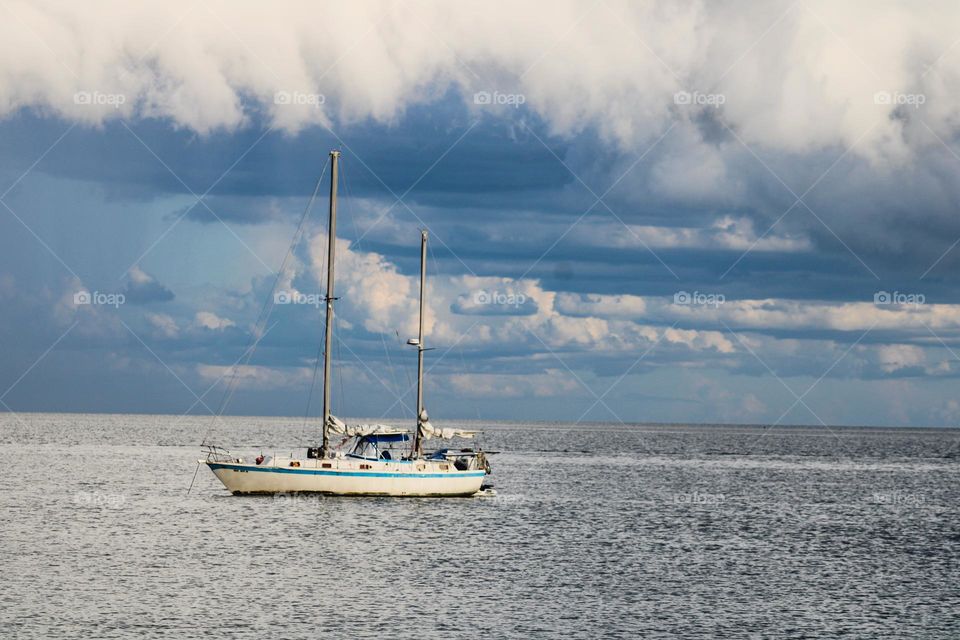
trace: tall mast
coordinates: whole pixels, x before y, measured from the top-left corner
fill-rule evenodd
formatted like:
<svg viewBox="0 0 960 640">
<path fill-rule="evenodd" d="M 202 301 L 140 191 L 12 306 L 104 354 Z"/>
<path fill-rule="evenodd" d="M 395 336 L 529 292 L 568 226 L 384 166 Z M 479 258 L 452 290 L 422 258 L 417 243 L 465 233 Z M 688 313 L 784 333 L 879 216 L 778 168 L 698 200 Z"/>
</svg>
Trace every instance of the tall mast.
<svg viewBox="0 0 960 640">
<path fill-rule="evenodd" d="M 331 412 L 330 401 L 330 393 L 331 351 L 333 327 L 334 303 L 336 223 L 336 202 L 337 192 L 339 151 L 330 151 L 331 165 L 331 176 L 329 205 L 327 273 L 325 336 L 324 356 L 322 446 L 319 458 L 325 458 L 329 450 L 329 421 Z"/>
<path fill-rule="evenodd" d="M 423 401 L 423 367 L 425 346 L 424 341 L 424 317 L 425 297 L 426 253 L 428 234 L 427 230 L 421 230 L 421 253 L 419 315 L 419 328 L 417 344 L 418 352 L 417 408 L 417 427 L 415 431 L 413 445 L 413 457 L 418 458 L 422 455 L 421 420 L 426 419 Z"/>
</svg>

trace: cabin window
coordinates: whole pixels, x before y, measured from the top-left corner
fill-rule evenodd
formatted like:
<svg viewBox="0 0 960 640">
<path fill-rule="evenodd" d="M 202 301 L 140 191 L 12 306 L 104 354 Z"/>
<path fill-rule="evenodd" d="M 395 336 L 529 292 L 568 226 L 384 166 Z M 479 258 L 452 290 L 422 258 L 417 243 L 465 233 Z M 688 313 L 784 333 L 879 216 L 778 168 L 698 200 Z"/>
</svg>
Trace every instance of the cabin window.
<svg viewBox="0 0 960 640">
<path fill-rule="evenodd" d="M 449 470 L 449 465 L 447 464 L 441 464 L 440 467 L 441 470 L 445 471 Z"/>
<path fill-rule="evenodd" d="M 331 463 L 325 463 L 327 462 L 321 464 L 322 469 L 323 468 L 330 468 L 332 467 Z"/>
<path fill-rule="evenodd" d="M 372 468 L 372 465 L 366 464 L 360 464 L 360 469 L 363 470 L 368 470 Z"/>
<path fill-rule="evenodd" d="M 290 462 L 290 467 L 300 467 L 301 465 L 300 461 L 295 460 Z"/>
</svg>

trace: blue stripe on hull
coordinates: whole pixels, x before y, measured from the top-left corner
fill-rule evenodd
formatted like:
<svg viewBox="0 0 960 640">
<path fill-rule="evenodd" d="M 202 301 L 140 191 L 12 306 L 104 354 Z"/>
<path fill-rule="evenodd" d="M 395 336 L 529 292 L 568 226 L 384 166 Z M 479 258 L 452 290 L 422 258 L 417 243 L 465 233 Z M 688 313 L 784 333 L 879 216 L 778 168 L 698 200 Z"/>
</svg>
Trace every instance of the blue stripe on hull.
<svg viewBox="0 0 960 640">
<path fill-rule="evenodd" d="M 311 475 L 342 476 L 377 477 L 421 479 L 428 478 L 466 478 L 481 477 L 487 474 L 483 471 L 479 471 L 467 473 L 460 472 L 438 473 L 415 473 L 348 471 L 277 467 L 254 467 L 215 463 L 208 463 L 211 470 L 226 469 L 241 471 Z"/>
</svg>

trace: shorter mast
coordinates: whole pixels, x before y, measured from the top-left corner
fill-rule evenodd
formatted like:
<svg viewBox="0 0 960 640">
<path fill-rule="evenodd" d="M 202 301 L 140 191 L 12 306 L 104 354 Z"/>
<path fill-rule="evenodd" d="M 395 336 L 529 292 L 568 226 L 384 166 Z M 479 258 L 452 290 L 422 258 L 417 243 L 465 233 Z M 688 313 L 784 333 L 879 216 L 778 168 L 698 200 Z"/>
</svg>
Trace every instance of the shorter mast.
<svg viewBox="0 0 960 640">
<path fill-rule="evenodd" d="M 329 425 L 331 412 L 330 399 L 331 348 L 332 342 L 334 307 L 334 282 L 336 227 L 336 207 L 339 151 L 334 150 L 329 153 L 331 160 L 331 177 L 329 207 L 327 272 L 326 308 L 323 387 L 322 444 L 319 457 L 323 458 L 327 457 L 329 449 Z"/>
<path fill-rule="evenodd" d="M 426 254 L 428 235 L 427 230 L 421 230 L 421 256 L 419 314 L 419 331 L 416 343 L 418 350 L 417 408 L 417 425 L 413 439 L 412 458 L 418 458 L 422 457 L 422 435 L 421 424 L 428 419 L 423 404 L 423 368 L 425 347 L 424 342 L 424 318 L 425 296 Z"/>
</svg>

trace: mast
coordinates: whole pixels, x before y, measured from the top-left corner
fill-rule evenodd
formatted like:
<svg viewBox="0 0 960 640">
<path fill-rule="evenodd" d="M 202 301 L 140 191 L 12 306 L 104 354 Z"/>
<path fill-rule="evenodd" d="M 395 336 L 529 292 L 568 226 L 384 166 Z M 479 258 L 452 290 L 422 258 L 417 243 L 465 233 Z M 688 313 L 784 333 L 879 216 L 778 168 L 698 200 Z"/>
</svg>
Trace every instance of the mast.
<svg viewBox="0 0 960 640">
<path fill-rule="evenodd" d="M 330 393 L 331 351 L 333 327 L 334 303 L 334 286 L 336 227 L 336 202 L 337 192 L 339 151 L 334 150 L 329 153 L 331 160 L 331 176 L 329 205 L 327 273 L 326 308 L 325 331 L 323 390 L 323 413 L 321 458 L 327 457 L 329 449 L 329 421 L 331 412 L 330 401 Z"/>
<path fill-rule="evenodd" d="M 423 367 L 425 346 L 424 345 L 424 318 L 426 263 L 426 254 L 428 234 L 427 230 L 421 230 L 421 239 L 420 289 L 419 306 L 419 329 L 417 342 L 418 354 L 417 407 L 417 425 L 414 436 L 412 458 L 418 458 L 422 456 L 421 421 L 426 420 L 423 402 Z"/>
</svg>

